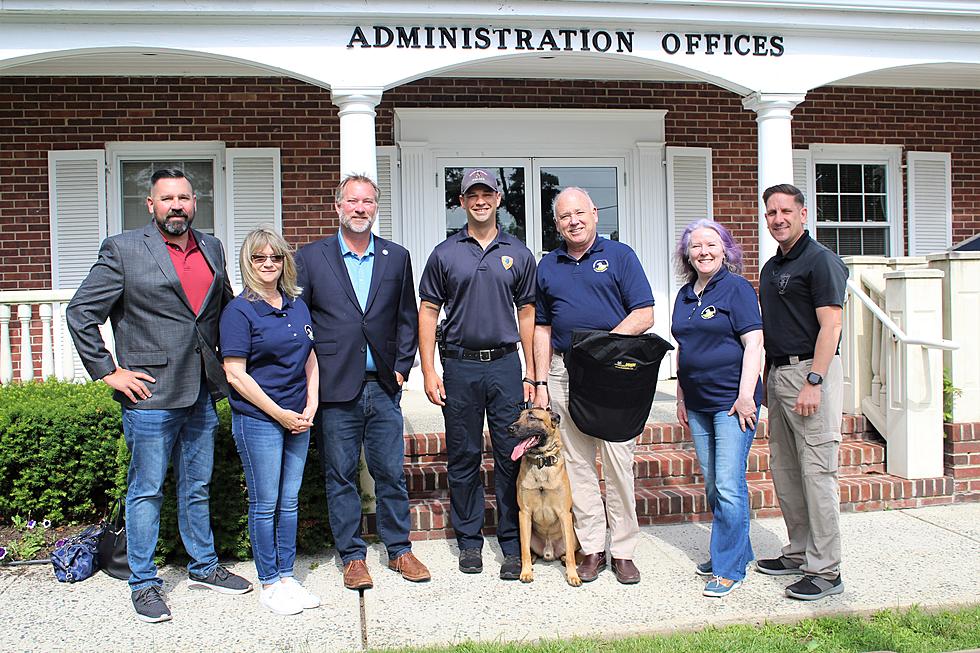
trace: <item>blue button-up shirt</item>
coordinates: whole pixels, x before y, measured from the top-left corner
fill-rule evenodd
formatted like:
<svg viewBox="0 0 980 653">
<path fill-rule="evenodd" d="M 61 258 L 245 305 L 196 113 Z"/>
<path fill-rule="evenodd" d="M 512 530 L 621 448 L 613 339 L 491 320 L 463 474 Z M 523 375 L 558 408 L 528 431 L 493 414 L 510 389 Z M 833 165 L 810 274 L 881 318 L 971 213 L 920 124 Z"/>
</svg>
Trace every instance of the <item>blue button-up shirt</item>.
<svg viewBox="0 0 980 653">
<path fill-rule="evenodd" d="M 348 247 L 342 235 L 339 235 L 338 240 L 345 265 L 362 312 L 366 309 L 367 301 L 371 285 L 375 253 L 373 233 L 363 256 L 359 256 Z M 371 372 L 377 371 L 370 347 L 366 347 L 366 371 Z"/>
</svg>

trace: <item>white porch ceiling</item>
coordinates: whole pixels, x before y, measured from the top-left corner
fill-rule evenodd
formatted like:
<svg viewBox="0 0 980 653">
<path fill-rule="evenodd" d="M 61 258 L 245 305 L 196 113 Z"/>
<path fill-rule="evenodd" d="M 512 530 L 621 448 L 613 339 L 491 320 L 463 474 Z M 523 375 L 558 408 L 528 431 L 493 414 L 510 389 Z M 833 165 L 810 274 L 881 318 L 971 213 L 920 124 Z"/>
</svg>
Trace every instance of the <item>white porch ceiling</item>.
<svg viewBox="0 0 980 653">
<path fill-rule="evenodd" d="M 279 74 L 257 66 L 177 53 L 98 53 L 79 55 L 24 64 L 0 70 L 1 76 L 143 76 L 156 77 L 187 76 L 200 77 L 275 76 Z M 657 65 L 635 61 L 563 56 L 559 57 L 538 56 L 501 59 L 490 65 L 484 62 L 456 68 L 435 77 L 628 80 L 679 82 L 698 82 L 697 77 Z M 862 74 L 836 81 L 834 85 L 855 86 L 951 89 L 980 89 L 980 65 L 945 63 L 902 67 Z"/>
</svg>

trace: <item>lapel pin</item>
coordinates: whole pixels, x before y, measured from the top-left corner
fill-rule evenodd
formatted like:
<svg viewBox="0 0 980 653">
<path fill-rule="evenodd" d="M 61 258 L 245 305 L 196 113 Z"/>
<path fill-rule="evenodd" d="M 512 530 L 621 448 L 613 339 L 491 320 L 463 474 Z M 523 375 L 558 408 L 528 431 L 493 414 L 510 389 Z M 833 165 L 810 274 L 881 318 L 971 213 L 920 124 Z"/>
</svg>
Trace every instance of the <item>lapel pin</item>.
<svg viewBox="0 0 980 653">
<path fill-rule="evenodd" d="M 383 249 L 382 252 L 383 255 L 387 256 L 389 252 L 388 251 L 387 249 Z"/>
</svg>

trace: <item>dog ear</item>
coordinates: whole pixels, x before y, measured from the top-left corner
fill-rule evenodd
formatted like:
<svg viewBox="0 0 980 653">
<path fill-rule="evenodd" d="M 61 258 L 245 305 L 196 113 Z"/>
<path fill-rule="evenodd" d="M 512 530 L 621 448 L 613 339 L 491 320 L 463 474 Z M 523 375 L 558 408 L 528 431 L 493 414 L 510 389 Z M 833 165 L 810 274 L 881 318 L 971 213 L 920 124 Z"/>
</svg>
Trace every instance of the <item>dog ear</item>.
<svg viewBox="0 0 980 653">
<path fill-rule="evenodd" d="M 549 415 L 553 426 L 556 427 L 560 424 L 561 418 L 559 414 L 554 410 L 549 408 Z"/>
</svg>

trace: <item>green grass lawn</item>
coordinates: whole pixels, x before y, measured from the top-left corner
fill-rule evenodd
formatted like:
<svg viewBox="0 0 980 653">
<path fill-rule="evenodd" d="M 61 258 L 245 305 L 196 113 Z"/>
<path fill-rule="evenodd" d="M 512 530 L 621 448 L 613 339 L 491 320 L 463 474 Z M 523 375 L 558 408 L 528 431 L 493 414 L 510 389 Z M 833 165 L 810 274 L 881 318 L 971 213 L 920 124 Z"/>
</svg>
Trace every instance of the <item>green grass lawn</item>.
<svg viewBox="0 0 980 653">
<path fill-rule="evenodd" d="M 792 625 L 769 624 L 759 627 L 741 625 L 674 635 L 633 637 L 614 640 L 586 639 L 554 640 L 533 644 L 465 643 L 450 647 L 402 650 L 431 653 L 447 651 L 470 653 L 659 653 L 835 653 L 877 651 L 894 651 L 898 653 L 944 652 L 980 648 L 980 605 L 969 608 L 939 612 L 928 612 L 915 608 L 902 612 L 888 610 L 866 617 L 832 617 L 806 620 Z"/>
</svg>

